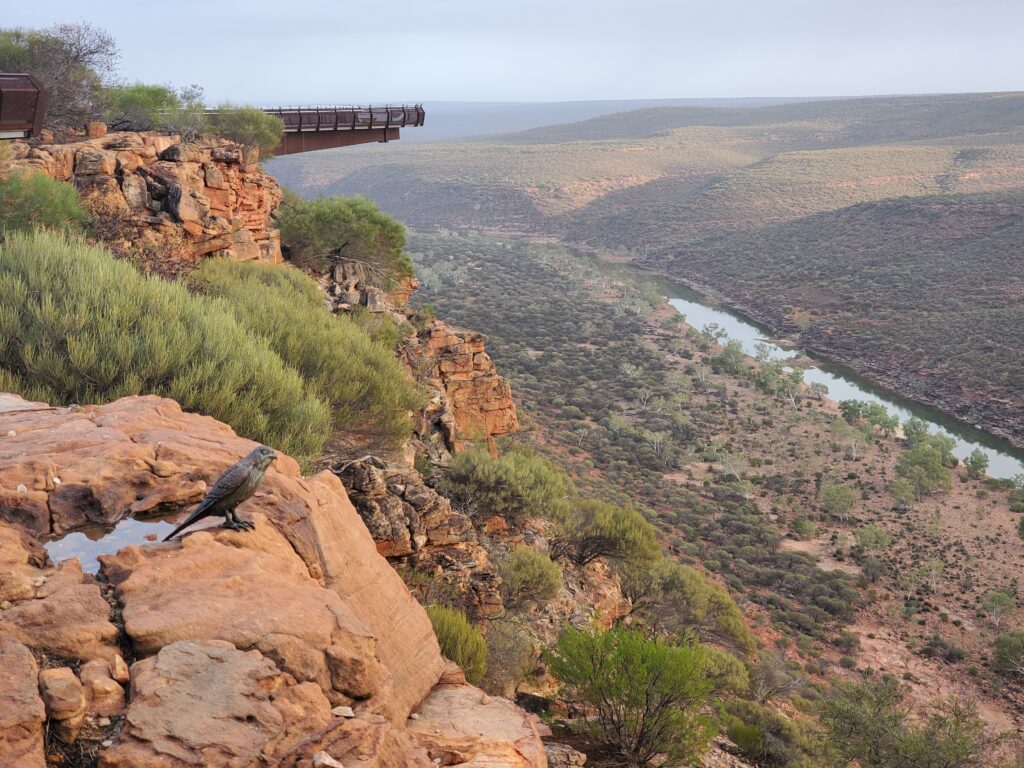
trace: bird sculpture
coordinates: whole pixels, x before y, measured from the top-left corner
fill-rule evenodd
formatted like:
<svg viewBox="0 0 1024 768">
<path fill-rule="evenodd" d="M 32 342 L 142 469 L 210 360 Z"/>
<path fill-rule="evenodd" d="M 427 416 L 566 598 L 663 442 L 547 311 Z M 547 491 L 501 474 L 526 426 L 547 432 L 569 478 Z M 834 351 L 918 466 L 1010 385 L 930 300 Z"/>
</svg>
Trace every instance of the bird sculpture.
<svg viewBox="0 0 1024 768">
<path fill-rule="evenodd" d="M 225 520 L 221 527 L 239 531 L 254 529 L 254 524 L 250 521 L 239 518 L 235 511 L 237 506 L 251 497 L 261 484 L 268 466 L 278 457 L 273 449 L 262 444 L 226 470 L 216 482 L 199 505 L 186 520 L 163 540 L 168 541 L 183 530 L 201 519 L 212 516 L 223 516 Z"/>
</svg>

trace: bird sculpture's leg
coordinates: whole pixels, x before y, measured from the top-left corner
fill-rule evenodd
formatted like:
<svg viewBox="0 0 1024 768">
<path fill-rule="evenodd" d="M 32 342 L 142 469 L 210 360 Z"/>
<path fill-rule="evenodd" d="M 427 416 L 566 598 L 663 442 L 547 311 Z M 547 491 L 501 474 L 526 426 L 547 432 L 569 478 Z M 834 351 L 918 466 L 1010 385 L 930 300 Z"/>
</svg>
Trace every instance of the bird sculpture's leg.
<svg viewBox="0 0 1024 768">
<path fill-rule="evenodd" d="M 256 527 L 252 522 L 242 519 L 236 513 L 234 507 L 225 511 L 225 521 L 221 527 L 238 531 L 252 530 Z"/>
<path fill-rule="evenodd" d="M 241 529 L 237 522 L 233 508 L 229 508 L 224 512 L 225 521 L 220 527 L 231 530 L 241 530 Z"/>
</svg>

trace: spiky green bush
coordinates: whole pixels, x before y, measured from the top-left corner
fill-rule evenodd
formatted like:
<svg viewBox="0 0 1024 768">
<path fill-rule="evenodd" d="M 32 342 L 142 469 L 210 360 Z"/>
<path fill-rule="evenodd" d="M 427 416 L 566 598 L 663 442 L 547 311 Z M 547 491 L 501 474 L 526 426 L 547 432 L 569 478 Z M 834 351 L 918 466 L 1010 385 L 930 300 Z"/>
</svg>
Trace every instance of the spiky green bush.
<svg viewBox="0 0 1024 768">
<path fill-rule="evenodd" d="M 362 433 L 396 443 L 411 433 L 410 411 L 422 404 L 422 396 L 402 367 L 391 348 L 375 341 L 357 324 L 345 317 L 332 315 L 324 310 L 324 297 L 312 279 L 293 267 L 234 262 L 226 259 L 213 259 L 205 262 L 193 277 L 196 287 L 204 293 L 225 300 L 241 324 L 264 341 L 291 367 L 298 371 L 314 395 L 331 405 L 335 429 L 349 433 Z"/>
<path fill-rule="evenodd" d="M 330 415 L 327 405 L 310 392 L 298 372 L 288 366 L 262 339 L 249 333 L 226 301 L 196 297 L 183 286 L 140 275 L 130 264 L 115 260 L 107 251 L 55 233 L 10 233 L 0 248 L 0 381 L 4 389 L 56 404 L 104 402 L 127 395 L 156 394 L 173 398 L 188 410 L 205 413 L 231 425 L 238 433 L 303 458 L 319 453 L 329 433 Z"/>
<path fill-rule="evenodd" d="M 471 625 L 463 612 L 441 605 L 430 605 L 425 608 L 430 619 L 443 655 L 461 666 L 469 682 L 475 684 L 482 680 L 487 671 L 487 644 L 481 633 Z"/>
<path fill-rule="evenodd" d="M 40 229 L 71 230 L 76 228 L 86 220 L 86 213 L 80 204 L 77 191 L 70 184 L 52 179 L 39 172 L 26 170 L 17 170 L 5 178 L 0 179 L 0 232 L 7 231 Z"/>
<path fill-rule="evenodd" d="M 544 606 L 559 593 L 563 582 L 562 568 L 542 552 L 532 547 L 524 545 L 515 549 L 499 569 L 502 578 L 501 593 L 505 606 L 510 609 L 524 608 L 533 605 Z"/>
<path fill-rule="evenodd" d="M 480 516 L 500 515 L 512 522 L 518 522 L 528 517 L 557 517 L 564 513 L 565 498 L 572 488 L 571 481 L 555 464 L 525 447 L 515 446 L 497 459 L 491 457 L 486 449 L 477 447 L 455 455 L 448 473 L 439 484 L 439 489 L 455 503 Z"/>
</svg>

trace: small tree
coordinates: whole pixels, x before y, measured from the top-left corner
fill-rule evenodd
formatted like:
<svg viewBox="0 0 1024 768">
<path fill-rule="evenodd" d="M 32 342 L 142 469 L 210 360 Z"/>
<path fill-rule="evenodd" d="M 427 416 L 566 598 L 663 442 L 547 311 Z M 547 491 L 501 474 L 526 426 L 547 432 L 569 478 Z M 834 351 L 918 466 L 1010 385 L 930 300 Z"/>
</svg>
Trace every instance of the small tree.
<svg viewBox="0 0 1024 768">
<path fill-rule="evenodd" d="M 515 447 L 495 460 L 484 448 L 472 448 L 456 455 L 447 474 L 441 479 L 438 488 L 455 503 L 480 516 L 500 515 L 515 523 L 529 517 L 559 517 L 564 510 L 566 497 L 572 486 L 567 476 L 551 462 L 525 447 Z"/>
<path fill-rule="evenodd" d="M 210 120 L 212 129 L 220 135 L 242 146 L 246 162 L 251 162 L 261 157 L 268 157 L 280 143 L 283 137 L 285 126 L 281 118 L 252 107 L 241 107 L 223 103 Z"/>
<path fill-rule="evenodd" d="M 575 499 L 570 502 L 570 511 L 562 522 L 556 548 L 559 553 L 566 556 L 577 565 L 583 566 L 601 557 L 617 560 L 634 560 L 650 562 L 657 558 L 659 550 L 653 527 L 639 512 L 595 499 Z"/>
<path fill-rule="evenodd" d="M 897 507 L 904 510 L 909 509 L 916 500 L 916 496 L 913 484 L 908 480 L 904 478 L 899 478 L 890 486 L 889 490 L 892 495 Z"/>
<path fill-rule="evenodd" d="M 907 480 L 913 488 L 916 498 L 920 499 L 929 494 L 943 490 L 949 490 L 951 485 L 949 469 L 944 465 L 942 448 L 923 441 L 902 453 L 896 467 L 896 474 Z"/>
<path fill-rule="evenodd" d="M 969 455 L 965 461 L 965 465 L 967 469 L 969 477 L 976 479 L 980 479 L 984 477 L 989 465 L 989 460 L 987 455 L 979 448 L 975 448 Z"/>
<path fill-rule="evenodd" d="M 499 571 L 502 578 L 501 593 L 505 606 L 513 610 L 535 605 L 543 606 L 557 595 L 562 585 L 562 568 L 545 554 L 532 547 L 520 545 L 501 566 Z"/>
<path fill-rule="evenodd" d="M 1015 609 L 1016 605 L 1014 598 L 1011 594 L 1003 590 L 996 590 L 987 593 L 984 597 L 982 604 L 983 610 L 988 618 L 996 629 L 998 629 L 1003 619 Z"/>
<path fill-rule="evenodd" d="M 562 695 L 574 705 L 594 710 L 594 718 L 577 721 L 577 727 L 588 730 L 629 766 L 642 767 L 656 763 L 667 767 L 689 764 L 704 752 L 715 731 L 712 721 L 700 713 L 714 686 L 705 673 L 705 655 L 700 645 L 675 647 L 644 637 L 641 633 L 624 628 L 578 630 L 567 626 L 560 634 L 554 649 L 546 655 L 550 670 L 562 686 Z"/>
<path fill-rule="evenodd" d="M 852 509 L 857 498 L 854 489 L 842 484 L 830 484 L 823 487 L 821 499 L 821 507 L 824 512 L 837 518 L 842 522 L 846 521 L 847 516 Z"/>
<path fill-rule="evenodd" d="M 992 661 L 993 669 L 1000 672 L 1018 675 L 1024 675 L 1024 631 L 1015 631 L 999 635 L 994 643 Z"/>
<path fill-rule="evenodd" d="M 86 23 L 61 23 L 39 31 L 15 29 L 0 30 L 0 72 L 31 72 L 47 89 L 49 95 L 45 126 L 58 131 L 80 130 L 89 122 L 102 116 L 105 97 L 104 85 L 113 80 L 120 57 L 114 38 L 101 29 Z"/>
<path fill-rule="evenodd" d="M 903 427 L 904 437 L 907 447 L 912 449 L 929 434 L 928 424 L 917 417 L 912 417 L 905 422 Z"/>
<path fill-rule="evenodd" d="M 290 259 L 296 264 L 318 271 L 323 271 L 340 262 L 354 262 L 362 266 L 369 282 L 386 286 L 388 278 L 409 276 L 413 273 L 412 263 L 405 251 L 406 239 L 405 228 L 401 223 L 386 215 L 371 201 L 361 197 L 326 197 L 308 201 L 291 192 L 286 192 L 283 203 L 274 215 Z"/>
<path fill-rule="evenodd" d="M 487 645 L 481 633 L 471 625 L 463 612 L 441 605 L 430 605 L 425 609 L 430 619 L 442 653 L 447 658 L 459 664 L 465 672 L 468 681 L 475 684 L 483 679 L 487 668 Z"/>
<path fill-rule="evenodd" d="M 206 121 L 201 88 L 194 86 L 182 89 L 175 89 L 166 85 L 137 83 L 130 85 L 118 86 L 108 90 L 107 123 L 113 130 L 167 130 L 181 133 L 186 140 L 191 140 L 204 130 Z"/>
</svg>

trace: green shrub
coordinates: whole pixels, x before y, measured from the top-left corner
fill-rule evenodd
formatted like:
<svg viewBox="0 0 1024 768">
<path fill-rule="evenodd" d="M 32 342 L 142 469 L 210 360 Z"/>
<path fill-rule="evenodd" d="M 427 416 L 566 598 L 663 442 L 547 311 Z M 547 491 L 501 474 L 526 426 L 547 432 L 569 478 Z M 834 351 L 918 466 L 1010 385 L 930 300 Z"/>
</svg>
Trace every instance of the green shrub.
<svg viewBox="0 0 1024 768">
<path fill-rule="evenodd" d="M 653 527 L 638 511 L 594 499 L 583 498 L 570 500 L 569 511 L 560 524 L 557 548 L 577 565 L 585 565 L 600 557 L 616 560 L 628 560 L 651 563 L 659 556 L 660 552 Z"/>
<path fill-rule="evenodd" d="M 246 160 L 251 160 L 255 157 L 268 157 L 283 139 L 285 126 L 281 118 L 252 107 L 242 107 L 224 103 L 219 106 L 216 113 L 209 117 L 210 128 L 218 134 L 242 146 Z"/>
<path fill-rule="evenodd" d="M 948 491 L 951 485 L 950 474 L 945 463 L 946 452 L 943 447 L 933 442 L 941 436 L 930 435 L 920 440 L 912 448 L 902 451 L 896 467 L 897 475 L 907 480 L 912 486 L 917 500 L 937 491 Z"/>
<path fill-rule="evenodd" d="M 106 117 L 108 125 L 115 130 L 166 130 L 182 133 L 186 140 L 192 139 L 207 126 L 201 90 L 195 86 L 178 91 L 166 85 L 135 83 L 107 89 L 107 106 Z"/>
<path fill-rule="evenodd" d="M 562 585 L 562 568 L 545 554 L 531 547 L 523 545 L 517 548 L 502 565 L 499 572 L 502 578 L 501 593 L 505 606 L 513 610 L 534 605 L 543 606 L 557 595 Z"/>
<path fill-rule="evenodd" d="M 456 455 L 447 474 L 439 484 L 439 490 L 457 504 L 480 516 L 501 515 L 516 524 L 528 517 L 556 517 L 563 512 L 566 495 L 571 491 L 571 483 L 564 473 L 550 461 L 527 448 L 516 446 L 495 460 L 484 448 L 476 447 Z"/>
<path fill-rule="evenodd" d="M 204 262 L 192 277 L 198 290 L 224 300 L 245 328 L 262 339 L 291 367 L 300 373 L 312 393 L 332 407 L 334 428 L 349 434 L 364 434 L 384 439 L 395 445 L 411 433 L 410 411 L 422 404 L 422 397 L 391 349 L 375 342 L 350 319 L 325 312 L 322 294 L 312 279 L 293 267 L 243 263 L 222 259 L 212 259 Z"/>
<path fill-rule="evenodd" d="M 425 608 L 430 619 L 443 655 L 461 666 L 465 672 L 468 682 L 475 684 L 481 681 L 486 673 L 488 653 L 486 642 L 482 634 L 469 623 L 465 615 L 460 611 L 440 605 L 430 605 Z"/>
<path fill-rule="evenodd" d="M 985 734 L 985 722 L 980 718 L 975 703 L 952 697 L 934 704 L 926 720 L 911 719 L 899 682 L 889 674 L 880 678 L 849 682 L 834 680 L 832 690 L 821 706 L 821 720 L 831 735 L 833 744 L 849 760 L 855 760 L 864 768 L 897 768 L 942 766 L 946 768 L 979 768 L 992 765 L 988 749 L 998 743 Z"/>
<path fill-rule="evenodd" d="M 994 642 L 992 660 L 992 668 L 999 672 L 1017 674 L 1024 674 L 1024 631 L 1013 631 L 998 636 Z"/>
<path fill-rule="evenodd" d="M 0 231 L 47 229 L 70 231 L 80 226 L 88 218 L 80 204 L 78 193 L 72 185 L 52 179 L 39 172 L 31 170 L 20 170 L 0 180 Z"/>
<path fill-rule="evenodd" d="M 792 520 L 792 527 L 795 534 L 800 538 L 806 540 L 814 537 L 816 529 L 812 521 L 806 518 L 800 517 Z"/>
<path fill-rule="evenodd" d="M 705 675 L 705 653 L 699 645 L 676 647 L 646 638 L 642 633 L 624 628 L 578 630 L 567 626 L 560 634 L 554 647 L 546 656 L 551 672 L 561 685 L 562 695 L 575 706 L 593 710 L 593 717 L 576 721 L 576 727 L 588 730 L 612 752 L 630 766 L 664 765 L 675 766 L 690 764 L 704 752 L 715 731 L 713 723 L 700 713 L 713 690 L 713 682 Z"/>
<path fill-rule="evenodd" d="M 412 263 L 405 251 L 406 237 L 404 225 L 382 213 L 372 201 L 361 197 L 329 197 L 306 201 L 294 193 L 286 192 L 283 203 L 274 215 L 290 258 L 301 265 L 322 270 L 339 261 L 350 260 L 362 264 L 370 282 L 386 287 L 389 278 L 408 276 L 413 273 Z"/>
<path fill-rule="evenodd" d="M 50 233 L 13 233 L 0 246 L 0 369 L 6 370 L 5 387 L 31 398 L 58 404 L 106 402 L 126 395 L 155 394 L 175 399 L 187 410 L 204 413 L 230 424 L 239 434 L 303 458 L 319 453 L 327 436 L 330 418 L 327 406 L 306 390 L 302 378 L 259 339 L 248 333 L 225 302 L 196 297 L 183 286 L 140 275 L 130 264 L 118 261 L 103 249 Z"/>
<path fill-rule="evenodd" d="M 729 715 L 728 732 L 730 737 L 748 759 L 764 766 L 785 766 L 789 768 L 826 768 L 835 764 L 833 758 L 821 732 L 810 719 L 797 717 L 792 719 L 776 709 L 752 701 L 732 700 L 725 706 Z"/>
<path fill-rule="evenodd" d="M 535 664 L 536 653 L 529 630 L 519 620 L 506 618 L 488 621 L 488 630 L 485 638 L 487 647 L 487 672 L 480 684 L 483 689 L 493 694 L 513 698 L 519 684 L 530 672 Z"/>
<path fill-rule="evenodd" d="M 757 640 L 744 623 L 741 610 L 726 590 L 701 571 L 667 558 L 661 558 L 655 563 L 640 561 L 616 565 L 624 593 L 633 603 L 635 616 L 643 620 L 652 630 L 684 636 L 693 633 L 705 640 L 725 641 L 748 653 L 757 647 Z"/>
</svg>

